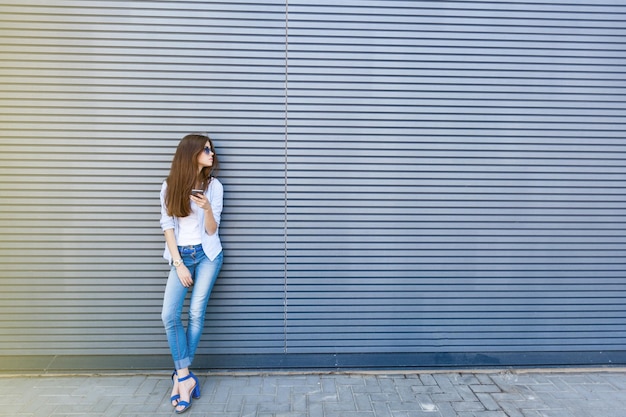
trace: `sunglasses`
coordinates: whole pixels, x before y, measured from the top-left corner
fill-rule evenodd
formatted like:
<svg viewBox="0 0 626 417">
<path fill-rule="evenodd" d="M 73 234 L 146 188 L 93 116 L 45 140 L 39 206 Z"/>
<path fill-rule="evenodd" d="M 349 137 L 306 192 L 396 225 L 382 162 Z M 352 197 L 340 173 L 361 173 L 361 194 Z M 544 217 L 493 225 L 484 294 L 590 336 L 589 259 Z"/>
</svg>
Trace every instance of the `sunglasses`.
<svg viewBox="0 0 626 417">
<path fill-rule="evenodd" d="M 203 148 L 203 152 L 208 155 L 212 154 L 211 153 L 215 154 L 215 153 L 209 146 Z"/>
</svg>

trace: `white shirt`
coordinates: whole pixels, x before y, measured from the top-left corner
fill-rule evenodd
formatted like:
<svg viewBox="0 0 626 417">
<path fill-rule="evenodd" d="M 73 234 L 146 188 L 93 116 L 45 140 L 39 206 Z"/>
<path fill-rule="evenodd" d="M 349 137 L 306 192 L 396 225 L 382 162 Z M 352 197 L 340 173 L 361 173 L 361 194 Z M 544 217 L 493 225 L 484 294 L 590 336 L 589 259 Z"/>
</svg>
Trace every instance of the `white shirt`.
<svg viewBox="0 0 626 417">
<path fill-rule="evenodd" d="M 219 235 L 219 227 L 223 205 L 223 186 L 217 178 L 213 178 L 210 183 L 207 191 L 205 194 L 210 202 L 214 218 L 218 226 L 218 228 L 214 234 L 208 235 L 204 226 L 204 220 L 205 210 L 199 210 L 196 206 L 197 220 L 197 224 L 200 229 L 200 242 L 206 255 L 210 260 L 214 260 L 222 251 L 222 247 Z M 188 237 L 182 237 L 181 219 L 168 215 L 165 206 L 165 195 L 167 188 L 167 184 L 164 180 L 160 193 L 161 207 L 161 218 L 160 222 L 162 230 L 174 229 L 177 245 L 182 246 L 180 242 L 185 241 Z M 172 257 L 166 243 L 163 256 L 171 265 Z"/>
</svg>

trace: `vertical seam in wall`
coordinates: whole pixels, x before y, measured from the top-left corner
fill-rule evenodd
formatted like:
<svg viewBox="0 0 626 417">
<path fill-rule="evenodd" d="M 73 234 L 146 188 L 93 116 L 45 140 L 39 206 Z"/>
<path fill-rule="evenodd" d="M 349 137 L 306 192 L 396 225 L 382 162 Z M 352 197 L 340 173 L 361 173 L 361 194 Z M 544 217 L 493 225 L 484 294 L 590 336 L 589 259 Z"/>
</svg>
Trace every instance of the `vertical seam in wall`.
<svg viewBox="0 0 626 417">
<path fill-rule="evenodd" d="M 288 289 L 288 283 L 287 279 L 288 273 L 288 265 L 287 261 L 288 249 L 287 235 L 288 231 L 287 223 L 288 219 L 287 213 L 288 209 L 287 199 L 288 191 L 288 68 L 288 45 L 289 41 L 288 34 L 289 21 L 288 8 L 288 0 L 286 0 L 285 5 L 285 71 L 284 92 L 285 108 L 284 112 L 285 116 L 284 125 L 284 232 L 284 247 L 283 296 L 283 353 L 286 354 L 288 349 L 287 342 Z"/>
</svg>

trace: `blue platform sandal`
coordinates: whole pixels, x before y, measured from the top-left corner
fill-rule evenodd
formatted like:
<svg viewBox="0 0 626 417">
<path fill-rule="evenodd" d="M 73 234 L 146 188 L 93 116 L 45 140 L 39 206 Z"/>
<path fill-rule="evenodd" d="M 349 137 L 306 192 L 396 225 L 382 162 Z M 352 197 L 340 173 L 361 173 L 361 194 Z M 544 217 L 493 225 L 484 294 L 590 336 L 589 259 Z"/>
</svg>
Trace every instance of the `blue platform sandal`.
<svg viewBox="0 0 626 417">
<path fill-rule="evenodd" d="M 192 396 L 195 399 L 199 399 L 201 395 L 200 386 L 198 378 L 190 371 L 190 373 L 191 377 L 195 380 L 196 384 L 196 386 L 193 391 Z"/>
<path fill-rule="evenodd" d="M 190 393 L 190 401 L 188 402 L 180 399 L 176 407 L 180 406 L 185 407 L 181 410 L 175 409 L 177 414 L 181 414 L 187 411 L 191 407 L 192 403 L 191 398 L 200 398 L 200 390 L 197 378 L 191 373 L 184 378 L 178 378 L 179 383 L 183 382 L 189 379 L 193 379 L 195 383 L 193 390 Z"/>
<path fill-rule="evenodd" d="M 174 394 L 176 395 L 171 396 L 170 401 L 173 407 L 177 407 L 180 399 L 180 395 L 178 394 Z M 174 376 L 177 376 L 177 371 L 176 370 L 172 373 L 171 380 L 172 378 L 172 383 L 174 386 Z M 176 401 L 176 403 L 173 402 Z"/>
</svg>

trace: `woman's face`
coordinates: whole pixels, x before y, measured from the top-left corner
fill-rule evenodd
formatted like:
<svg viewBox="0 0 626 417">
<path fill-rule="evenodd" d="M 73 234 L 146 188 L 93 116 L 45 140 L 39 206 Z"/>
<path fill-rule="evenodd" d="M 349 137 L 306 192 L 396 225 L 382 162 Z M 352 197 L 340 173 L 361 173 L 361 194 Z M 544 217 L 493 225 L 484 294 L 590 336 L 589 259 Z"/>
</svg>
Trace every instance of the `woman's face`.
<svg viewBox="0 0 626 417">
<path fill-rule="evenodd" d="M 207 167 L 211 167 L 213 164 L 213 156 L 214 154 L 211 145 L 210 141 L 207 141 L 205 145 L 204 149 L 198 156 L 198 165 L 200 169 Z"/>
</svg>

